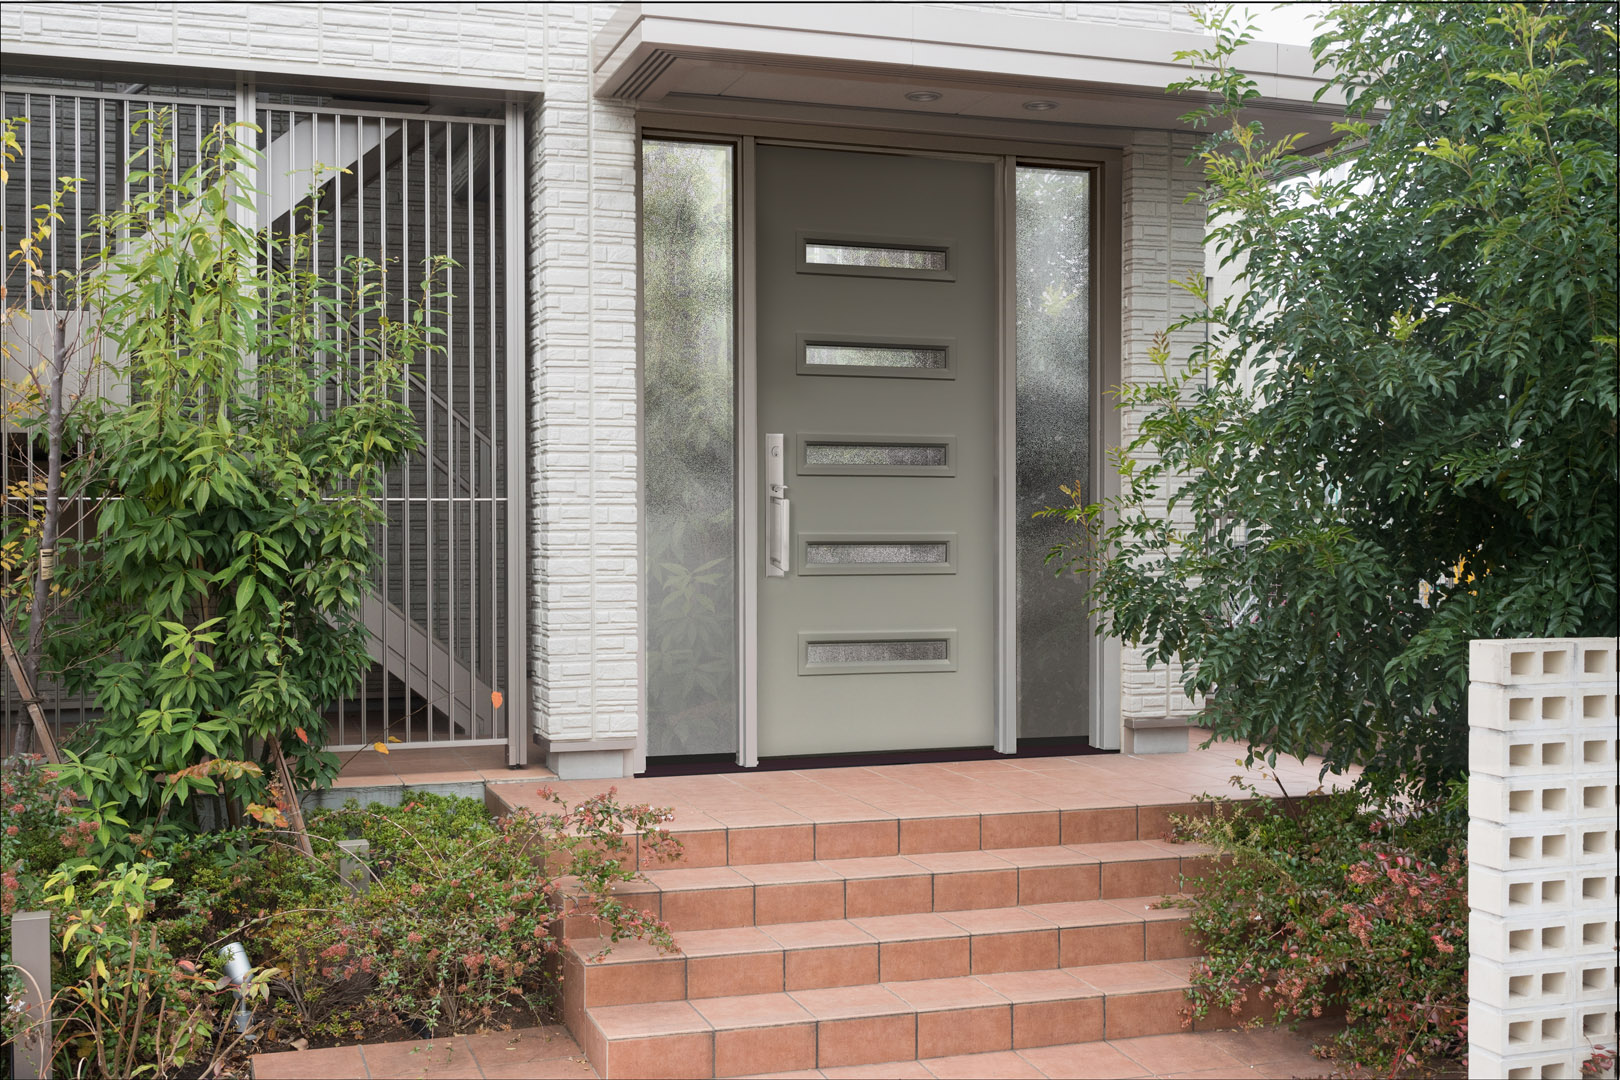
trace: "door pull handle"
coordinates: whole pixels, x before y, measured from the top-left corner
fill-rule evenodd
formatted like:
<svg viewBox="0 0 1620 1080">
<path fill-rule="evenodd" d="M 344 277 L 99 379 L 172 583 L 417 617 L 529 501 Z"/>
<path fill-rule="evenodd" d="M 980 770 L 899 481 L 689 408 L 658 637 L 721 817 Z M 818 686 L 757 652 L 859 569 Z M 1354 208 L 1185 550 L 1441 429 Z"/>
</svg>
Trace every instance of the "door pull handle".
<svg viewBox="0 0 1620 1080">
<path fill-rule="evenodd" d="M 785 482 L 785 439 L 783 434 L 766 434 L 766 443 L 766 520 L 765 524 L 767 558 L 766 577 L 785 577 L 791 570 L 791 507 Z"/>
</svg>

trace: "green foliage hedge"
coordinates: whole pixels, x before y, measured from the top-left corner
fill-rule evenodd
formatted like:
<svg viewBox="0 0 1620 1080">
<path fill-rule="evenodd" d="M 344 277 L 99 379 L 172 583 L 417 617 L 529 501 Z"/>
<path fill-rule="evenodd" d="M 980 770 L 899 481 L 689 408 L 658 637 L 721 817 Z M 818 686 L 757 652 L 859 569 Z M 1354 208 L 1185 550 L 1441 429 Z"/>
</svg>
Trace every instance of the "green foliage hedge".
<svg viewBox="0 0 1620 1080">
<path fill-rule="evenodd" d="M 1140 435 L 1117 457 L 1124 491 L 1117 500 L 1059 511 L 1088 532 L 1053 556 L 1093 575 L 1091 596 L 1107 632 L 1146 646 L 1155 662 L 1183 661 L 1187 693 L 1205 703 L 1197 722 L 1266 756 L 1324 754 L 1328 768 L 1367 765 L 1369 785 L 1414 782 L 1432 794 L 1465 769 L 1467 650 L 1470 638 L 1615 635 L 1620 463 L 1617 447 L 1615 3 L 1401 4 L 1339 5 L 1314 47 L 1332 94 L 1346 98 L 1340 148 L 1326 158 L 1302 158 L 1293 133 L 1261 130 L 1243 112 L 1260 92 L 1232 63 L 1250 33 L 1210 17 L 1216 45 L 1187 55 L 1206 72 L 1175 87 L 1214 93 L 1218 103 L 1191 118 L 1215 129 L 1202 156 L 1211 244 L 1242 271 L 1239 295 L 1209 298 L 1201 282 L 1186 283 L 1209 307 L 1175 329 L 1208 338 L 1181 363 L 1164 335 L 1153 351 L 1165 377 L 1117 392 Z"/>
</svg>

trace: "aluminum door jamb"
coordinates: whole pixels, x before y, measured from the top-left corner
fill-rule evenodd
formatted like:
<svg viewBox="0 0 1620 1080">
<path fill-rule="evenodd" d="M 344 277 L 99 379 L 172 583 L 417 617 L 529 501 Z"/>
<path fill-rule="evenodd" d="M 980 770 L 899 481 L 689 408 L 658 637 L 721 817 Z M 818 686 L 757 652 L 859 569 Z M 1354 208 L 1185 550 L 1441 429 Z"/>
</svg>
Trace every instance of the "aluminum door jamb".
<svg viewBox="0 0 1620 1080">
<path fill-rule="evenodd" d="M 504 214 L 506 319 L 507 548 L 508 688 L 503 704 L 508 708 L 508 766 L 527 765 L 530 741 L 528 657 L 527 558 L 528 417 L 526 305 L 528 269 L 526 253 L 526 112 L 522 102 L 508 101 L 505 110 Z M 511 692 L 516 685 L 522 692 Z"/>
<path fill-rule="evenodd" d="M 1120 473 L 1109 462 L 1102 448 L 1123 445 L 1121 411 L 1107 405 L 1104 388 L 1123 383 L 1122 326 L 1123 291 L 1122 196 L 1123 166 L 1098 164 L 1092 171 L 1095 187 L 1092 209 L 1091 265 L 1099 269 L 1092 281 L 1092 441 L 1092 481 L 1101 501 L 1119 495 Z M 1092 642 L 1092 689 L 1089 744 L 1096 749 L 1119 750 L 1122 745 L 1123 650 L 1119 636 L 1100 634 L 1095 613 L 1089 613 Z M 1104 529 L 1111 523 L 1106 517 L 1102 523 Z"/>
<path fill-rule="evenodd" d="M 737 765 L 750 768 L 758 766 L 758 611 L 760 564 L 760 437 L 758 427 L 757 356 L 757 312 L 754 136 L 739 138 L 737 159 L 736 335 L 737 356 L 736 401 L 738 464 L 736 470 L 738 599 L 739 611 L 739 733 Z"/>
<path fill-rule="evenodd" d="M 1002 157 L 996 166 L 994 250 L 998 321 L 996 361 L 996 482 L 995 491 L 996 533 L 995 589 L 996 631 L 995 730 L 994 748 L 998 753 L 1013 754 L 1017 752 L 1017 685 L 1016 448 L 1016 275 L 1013 270 L 1016 232 L 1015 205 L 1016 159 L 1010 155 Z"/>
<path fill-rule="evenodd" d="M 634 159 L 636 284 L 634 337 L 636 352 L 634 370 L 636 411 L 635 434 L 635 458 L 638 476 L 635 494 L 637 567 L 636 582 L 637 633 L 636 638 L 636 662 L 637 678 L 636 707 L 639 718 L 634 746 L 626 755 L 625 776 L 635 776 L 645 772 L 650 734 L 650 673 L 649 630 L 651 599 L 647 490 L 646 373 L 645 353 L 646 333 L 645 189 L 645 132 L 638 127 Z"/>
</svg>

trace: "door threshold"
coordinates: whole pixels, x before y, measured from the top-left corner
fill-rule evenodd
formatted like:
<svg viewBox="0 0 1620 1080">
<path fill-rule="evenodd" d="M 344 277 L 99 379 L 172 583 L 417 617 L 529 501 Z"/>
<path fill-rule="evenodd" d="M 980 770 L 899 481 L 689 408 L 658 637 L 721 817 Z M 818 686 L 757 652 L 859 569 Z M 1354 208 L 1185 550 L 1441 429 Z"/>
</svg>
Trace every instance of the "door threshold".
<svg viewBox="0 0 1620 1080">
<path fill-rule="evenodd" d="M 757 768 L 751 769 L 738 765 L 733 754 L 679 755 L 647 758 L 647 768 L 637 777 L 659 777 L 768 771 L 788 771 L 897 765 L 946 763 L 985 760 L 1112 754 L 1118 752 L 1093 748 L 1085 738 L 1020 739 L 1017 753 L 1010 755 L 998 753 L 991 746 L 840 754 L 787 756 L 761 759 Z"/>
</svg>

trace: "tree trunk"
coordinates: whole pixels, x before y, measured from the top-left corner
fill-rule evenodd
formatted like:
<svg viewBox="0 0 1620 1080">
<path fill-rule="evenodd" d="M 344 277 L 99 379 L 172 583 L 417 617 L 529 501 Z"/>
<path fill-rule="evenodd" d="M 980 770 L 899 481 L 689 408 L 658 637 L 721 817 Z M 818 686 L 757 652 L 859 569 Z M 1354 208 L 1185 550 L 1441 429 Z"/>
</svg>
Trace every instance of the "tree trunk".
<svg viewBox="0 0 1620 1080">
<path fill-rule="evenodd" d="M 38 578 L 33 600 L 24 668 L 31 682 L 37 686 L 50 586 L 54 574 L 56 550 L 59 534 L 64 411 L 63 394 L 68 352 L 66 337 L 67 316 L 58 316 L 53 327 L 53 343 L 47 407 L 47 454 L 45 507 L 41 533 Z"/>
<path fill-rule="evenodd" d="M 65 375 L 69 354 L 67 338 L 67 315 L 58 315 L 53 322 L 52 351 L 49 363 L 46 430 L 47 452 L 45 506 L 39 545 L 39 564 L 31 607 L 27 638 L 21 659 L 24 679 L 30 689 L 22 692 L 29 697 L 38 684 L 49 595 L 55 569 L 56 550 L 59 536 L 63 433 L 65 410 L 63 399 Z M 19 733 L 18 750 L 26 753 L 31 747 L 29 737 L 32 729 L 24 727 Z"/>
<path fill-rule="evenodd" d="M 272 736 L 268 741 L 274 763 L 288 804 L 287 817 L 290 831 L 294 833 L 300 850 L 304 855 L 313 857 L 312 845 L 302 811 L 299 796 L 291 770 L 278 740 Z"/>
<path fill-rule="evenodd" d="M 45 716 L 36 697 L 31 683 L 23 669 L 22 661 L 14 647 L 11 635 L 4 619 L 0 617 L 0 649 L 17 691 L 24 703 L 32 725 L 19 728 L 15 740 L 14 753 L 29 753 L 31 745 L 27 737 L 31 734 L 37 736 L 47 761 L 53 764 L 61 763 Z"/>
</svg>

